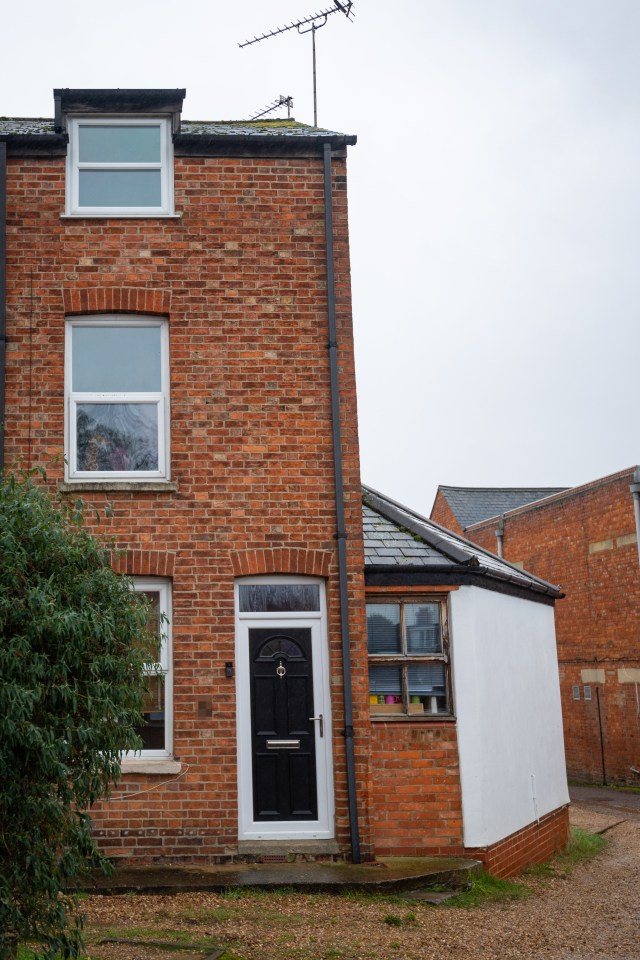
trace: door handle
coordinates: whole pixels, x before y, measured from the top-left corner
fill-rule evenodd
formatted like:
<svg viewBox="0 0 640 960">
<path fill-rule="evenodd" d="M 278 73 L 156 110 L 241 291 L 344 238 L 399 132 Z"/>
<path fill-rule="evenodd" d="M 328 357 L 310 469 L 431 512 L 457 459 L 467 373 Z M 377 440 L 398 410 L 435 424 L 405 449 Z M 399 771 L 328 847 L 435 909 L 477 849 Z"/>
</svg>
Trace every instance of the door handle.
<svg viewBox="0 0 640 960">
<path fill-rule="evenodd" d="M 319 714 L 318 716 L 314 716 L 309 718 L 310 721 L 319 721 L 319 733 L 321 739 L 324 735 L 324 722 L 323 715 Z"/>
</svg>

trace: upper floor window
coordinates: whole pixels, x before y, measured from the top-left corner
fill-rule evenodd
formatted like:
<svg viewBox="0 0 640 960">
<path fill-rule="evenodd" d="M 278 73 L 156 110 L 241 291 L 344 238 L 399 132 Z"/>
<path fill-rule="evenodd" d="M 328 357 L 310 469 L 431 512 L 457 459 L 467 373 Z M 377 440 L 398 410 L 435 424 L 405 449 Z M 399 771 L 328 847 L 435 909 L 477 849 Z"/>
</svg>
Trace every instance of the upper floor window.
<svg viewBox="0 0 640 960">
<path fill-rule="evenodd" d="M 445 600 L 367 602 L 367 626 L 369 661 L 370 706 L 371 714 L 427 716 L 449 714 L 451 710 L 447 642 L 447 612 L 446 601 Z"/>
<path fill-rule="evenodd" d="M 169 454 L 168 322 L 158 318 L 140 318 L 129 316 L 100 316 L 68 320 L 67 325 L 66 360 L 66 416 L 68 475 L 70 480 L 142 480 L 167 479 Z"/>
<path fill-rule="evenodd" d="M 173 186 L 172 147 L 169 120 L 158 118 L 85 118 L 69 120 L 69 143 L 67 177 L 67 213 L 71 215 L 100 216 L 157 216 L 173 214 Z"/>
</svg>

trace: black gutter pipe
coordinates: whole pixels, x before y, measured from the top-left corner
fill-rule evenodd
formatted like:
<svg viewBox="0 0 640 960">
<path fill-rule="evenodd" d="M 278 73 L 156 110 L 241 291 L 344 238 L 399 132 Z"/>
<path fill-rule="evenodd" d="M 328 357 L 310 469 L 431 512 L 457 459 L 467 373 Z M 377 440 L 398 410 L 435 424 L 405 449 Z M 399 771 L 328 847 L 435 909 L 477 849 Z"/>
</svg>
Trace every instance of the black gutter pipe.
<svg viewBox="0 0 640 960">
<path fill-rule="evenodd" d="M 7 233 L 6 229 L 7 197 L 6 184 L 7 178 L 6 143 L 1 141 L 0 146 L 0 474 L 4 468 L 4 440 L 6 359 L 6 277 Z"/>
<path fill-rule="evenodd" d="M 324 194 L 327 282 L 327 301 L 329 336 L 330 383 L 336 513 L 342 652 L 346 759 L 348 799 L 352 862 L 357 864 L 361 862 L 355 770 L 353 711 L 347 568 L 342 449 L 340 412 L 338 356 L 336 318 L 336 301 L 333 232 L 333 198 L 331 165 L 332 151 L 331 144 L 324 143 Z"/>
</svg>

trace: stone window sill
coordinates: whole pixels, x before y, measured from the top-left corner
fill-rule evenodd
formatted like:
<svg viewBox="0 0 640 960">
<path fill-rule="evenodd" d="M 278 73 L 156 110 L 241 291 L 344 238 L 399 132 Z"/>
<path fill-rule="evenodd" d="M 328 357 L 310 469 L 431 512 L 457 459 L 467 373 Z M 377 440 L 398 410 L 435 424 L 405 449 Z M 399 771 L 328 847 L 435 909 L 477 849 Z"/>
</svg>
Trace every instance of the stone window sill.
<svg viewBox="0 0 640 960">
<path fill-rule="evenodd" d="M 140 773 L 156 775 L 167 775 L 180 774 L 182 767 L 181 762 L 169 758 L 165 759 L 126 758 L 121 761 L 121 774 Z"/>
<path fill-rule="evenodd" d="M 82 491 L 92 492 L 109 491 L 119 491 L 140 493 L 145 492 L 153 492 L 168 493 L 177 492 L 178 488 L 177 482 L 171 481 L 133 481 L 123 480 L 121 481 L 84 481 L 62 482 L 58 483 L 58 490 L 67 493 Z"/>
<path fill-rule="evenodd" d="M 183 213 L 154 213 L 146 214 L 139 212 L 128 214 L 120 212 L 112 214 L 106 213 L 92 214 L 81 212 L 72 214 L 60 214 L 60 221 L 75 221 L 84 219 L 101 220 L 129 220 L 133 219 L 154 220 L 175 220 L 182 219 Z"/>
</svg>

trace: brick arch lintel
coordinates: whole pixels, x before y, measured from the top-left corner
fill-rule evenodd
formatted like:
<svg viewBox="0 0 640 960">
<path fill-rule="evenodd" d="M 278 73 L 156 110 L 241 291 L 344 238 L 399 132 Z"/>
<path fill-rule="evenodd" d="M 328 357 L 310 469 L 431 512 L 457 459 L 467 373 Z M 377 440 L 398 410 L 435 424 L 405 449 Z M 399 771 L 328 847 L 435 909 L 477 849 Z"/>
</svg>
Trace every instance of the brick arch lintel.
<svg viewBox="0 0 640 960">
<path fill-rule="evenodd" d="M 272 574 L 305 575 L 323 577 L 328 576 L 332 558 L 332 554 L 328 551 L 320 550 L 311 550 L 300 548 L 266 548 L 262 549 L 250 549 L 232 552 L 231 559 L 234 577 L 257 575 Z"/>
<path fill-rule="evenodd" d="M 170 311 L 171 296 L 170 291 L 154 288 L 106 286 L 94 286 L 86 288 L 63 289 L 64 311 L 66 315 L 98 313 L 132 313 L 168 315 Z"/>
<path fill-rule="evenodd" d="M 129 549 L 113 551 L 111 555 L 111 565 L 115 572 L 132 576 L 147 576 L 172 577 L 174 573 L 176 554 L 168 551 L 141 549 Z"/>
</svg>

